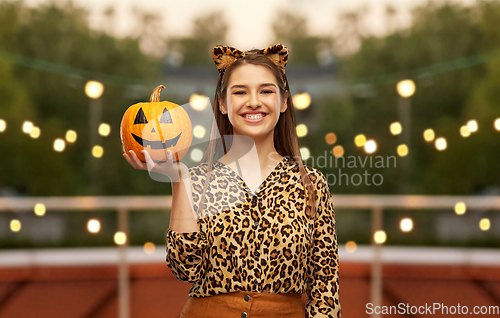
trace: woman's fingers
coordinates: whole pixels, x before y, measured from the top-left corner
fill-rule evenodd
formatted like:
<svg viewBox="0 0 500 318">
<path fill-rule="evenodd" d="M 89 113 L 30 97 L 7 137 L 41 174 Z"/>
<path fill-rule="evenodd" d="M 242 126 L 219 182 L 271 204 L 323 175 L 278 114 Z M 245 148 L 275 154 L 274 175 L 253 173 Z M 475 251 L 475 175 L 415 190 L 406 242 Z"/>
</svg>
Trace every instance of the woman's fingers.
<svg viewBox="0 0 500 318">
<path fill-rule="evenodd" d="M 141 161 L 137 156 L 135 152 L 132 150 L 130 150 L 129 153 L 129 155 L 133 163 L 133 167 L 137 169 L 144 170 L 146 170 L 147 169 L 146 164 Z"/>
<path fill-rule="evenodd" d="M 156 164 L 154 162 L 147 151 L 143 150 L 144 151 L 141 151 L 144 156 L 146 160 L 146 166 L 149 171 L 152 171 L 154 168 Z"/>
</svg>

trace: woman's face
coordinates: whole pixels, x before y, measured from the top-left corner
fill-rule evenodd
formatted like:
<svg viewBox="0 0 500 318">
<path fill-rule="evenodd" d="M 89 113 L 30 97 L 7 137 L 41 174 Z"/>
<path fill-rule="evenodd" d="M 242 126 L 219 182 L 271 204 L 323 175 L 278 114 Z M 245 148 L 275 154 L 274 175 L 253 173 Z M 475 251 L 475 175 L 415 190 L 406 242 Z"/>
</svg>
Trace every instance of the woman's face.
<svg viewBox="0 0 500 318">
<path fill-rule="evenodd" d="M 282 97 L 275 77 L 271 71 L 264 66 L 259 66 L 251 64 L 243 64 L 232 71 L 228 81 L 225 105 L 221 105 L 221 111 L 228 114 L 228 118 L 232 125 L 234 134 L 249 136 L 255 140 L 267 137 L 274 133 L 274 129 L 279 119 L 280 113 L 285 111 L 287 107 L 286 99 Z"/>
</svg>

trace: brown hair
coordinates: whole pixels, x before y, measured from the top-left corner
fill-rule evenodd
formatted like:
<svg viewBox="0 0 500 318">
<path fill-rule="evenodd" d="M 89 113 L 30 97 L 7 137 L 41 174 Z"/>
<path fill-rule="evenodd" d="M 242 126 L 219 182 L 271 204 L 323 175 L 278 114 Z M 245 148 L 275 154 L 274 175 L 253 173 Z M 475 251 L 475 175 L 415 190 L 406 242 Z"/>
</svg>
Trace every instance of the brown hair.
<svg viewBox="0 0 500 318">
<path fill-rule="evenodd" d="M 232 142 L 233 129 L 228 117 L 220 112 L 219 105 L 222 100 L 225 100 L 227 91 L 227 84 L 232 71 L 241 65 L 248 64 L 267 67 L 276 78 L 280 92 L 282 97 L 287 99 L 287 109 L 280 116 L 274 130 L 274 147 L 281 156 L 293 158 L 299 167 L 299 171 L 301 176 L 301 182 L 306 190 L 306 214 L 311 218 L 316 216 L 315 201 L 317 200 L 311 180 L 304 167 L 300 154 L 293 110 L 293 102 L 286 77 L 271 59 L 261 54 L 252 54 L 258 50 L 253 50 L 248 52 L 243 58 L 239 58 L 226 69 L 219 77 L 214 100 L 213 111 L 215 122 L 212 126 L 210 141 L 208 146 L 202 158 L 202 162 L 208 162 L 208 171 L 198 212 L 199 217 L 204 209 L 205 198 L 215 153 L 220 152 L 220 157 L 226 154 L 231 146 Z M 218 128 L 221 139 L 217 138 L 216 129 Z M 224 136 L 229 136 L 227 146 Z"/>
</svg>

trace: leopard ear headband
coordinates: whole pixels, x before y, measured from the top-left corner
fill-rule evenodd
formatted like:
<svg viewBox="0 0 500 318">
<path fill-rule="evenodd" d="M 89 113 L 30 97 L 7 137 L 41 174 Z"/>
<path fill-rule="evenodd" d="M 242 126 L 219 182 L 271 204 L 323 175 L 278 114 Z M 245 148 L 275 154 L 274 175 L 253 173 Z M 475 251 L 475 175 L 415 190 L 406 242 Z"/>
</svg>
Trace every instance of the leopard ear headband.
<svg viewBox="0 0 500 318">
<path fill-rule="evenodd" d="M 278 66 L 283 74 L 285 74 L 285 69 L 288 59 L 288 48 L 281 44 L 276 44 L 265 49 L 259 50 L 255 52 L 249 53 L 244 52 L 238 49 L 232 47 L 219 45 L 214 47 L 212 51 L 213 59 L 218 70 L 220 75 L 223 75 L 226 69 L 238 59 L 243 58 L 248 54 L 260 54 L 266 56 Z"/>
</svg>

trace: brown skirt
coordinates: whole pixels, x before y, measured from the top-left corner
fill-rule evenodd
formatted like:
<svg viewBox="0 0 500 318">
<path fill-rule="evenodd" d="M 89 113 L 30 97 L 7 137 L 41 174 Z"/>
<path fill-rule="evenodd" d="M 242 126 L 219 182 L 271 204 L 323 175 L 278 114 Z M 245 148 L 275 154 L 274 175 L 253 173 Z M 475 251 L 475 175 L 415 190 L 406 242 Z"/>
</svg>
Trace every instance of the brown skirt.
<svg viewBox="0 0 500 318">
<path fill-rule="evenodd" d="M 204 297 L 189 297 L 181 312 L 180 318 L 253 318 L 304 318 L 304 309 L 302 303 L 302 298 L 300 294 L 294 293 L 277 294 L 273 293 L 263 293 L 240 291 L 227 293 Z"/>
</svg>

